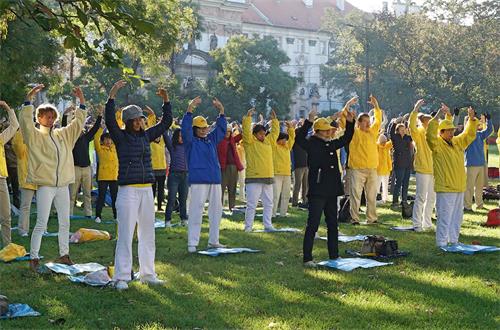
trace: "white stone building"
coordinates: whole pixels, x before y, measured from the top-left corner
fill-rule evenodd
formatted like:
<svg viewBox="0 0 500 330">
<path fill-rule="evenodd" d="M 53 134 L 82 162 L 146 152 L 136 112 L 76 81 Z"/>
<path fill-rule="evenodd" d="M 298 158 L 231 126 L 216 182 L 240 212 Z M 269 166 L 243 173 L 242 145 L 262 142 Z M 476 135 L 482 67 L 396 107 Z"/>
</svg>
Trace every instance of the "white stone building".
<svg viewBox="0 0 500 330">
<path fill-rule="evenodd" d="M 205 80 L 213 73 L 206 68 L 211 60 L 208 52 L 219 47 L 223 47 L 233 35 L 243 35 L 251 38 L 255 37 L 272 36 L 277 40 L 280 47 L 290 57 L 290 62 L 282 67 L 292 75 L 301 79 L 296 91 L 292 96 L 292 105 L 290 111 L 292 117 L 306 116 L 312 104 L 316 103 L 320 111 L 335 109 L 339 109 L 343 106 L 340 101 L 329 97 L 327 90 L 323 87 L 320 75 L 320 66 L 328 62 L 329 46 L 329 34 L 321 31 L 321 21 L 327 10 L 333 10 L 339 14 L 343 15 L 355 9 L 351 4 L 343 0 L 198 0 L 199 13 L 202 18 L 205 31 L 201 34 L 201 39 L 190 45 L 186 44 L 184 52 L 176 58 L 176 74 L 184 79 L 184 86 L 188 87 L 195 80 Z"/>
</svg>

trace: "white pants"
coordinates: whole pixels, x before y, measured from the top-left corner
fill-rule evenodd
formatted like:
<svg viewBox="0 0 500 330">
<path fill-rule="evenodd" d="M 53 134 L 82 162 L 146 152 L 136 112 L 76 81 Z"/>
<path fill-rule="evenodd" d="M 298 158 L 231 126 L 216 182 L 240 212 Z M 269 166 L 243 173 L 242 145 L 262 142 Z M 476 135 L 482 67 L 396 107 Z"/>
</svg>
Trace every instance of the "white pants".
<svg viewBox="0 0 500 330">
<path fill-rule="evenodd" d="M 139 271 L 141 280 L 150 280 L 156 278 L 155 267 L 155 231 L 154 227 L 155 217 L 154 201 L 153 192 L 151 187 L 143 187 L 119 186 L 116 203 L 118 228 L 118 239 L 116 244 L 115 259 L 115 268 L 114 281 L 130 281 L 133 261 L 132 254 L 132 244 L 135 228 L 137 223 L 138 247 Z"/>
<path fill-rule="evenodd" d="M 18 220 L 18 230 L 20 234 L 28 233 L 30 228 L 30 217 L 32 200 L 34 195 L 36 191 L 34 190 L 21 188 L 21 197 L 20 214 Z"/>
<path fill-rule="evenodd" d="M 291 176 L 275 175 L 274 179 L 273 190 L 273 203 L 272 216 L 275 217 L 277 212 L 278 202 L 280 205 L 280 215 L 284 217 L 287 213 L 290 196 L 291 182 Z"/>
<path fill-rule="evenodd" d="M 387 175 L 381 176 L 379 175 L 377 180 L 377 193 L 380 192 L 380 188 L 382 188 L 381 192 L 382 202 L 384 203 L 388 201 L 388 194 L 389 176 Z"/>
<path fill-rule="evenodd" d="M 434 178 L 432 174 L 423 174 L 416 172 L 416 195 L 413 210 L 412 216 L 413 226 L 416 230 L 428 229 L 432 227 L 432 214 L 435 204 L 436 198 L 436 194 L 434 191 Z"/>
<path fill-rule="evenodd" d="M 70 209 L 70 199 L 68 186 L 58 187 L 40 186 L 36 192 L 37 206 L 37 220 L 31 238 L 30 255 L 32 259 L 38 259 L 41 242 L 44 231 L 46 230 L 52 204 L 53 202 L 57 212 L 58 218 L 58 234 L 59 252 L 60 256 L 69 255 L 69 249 Z"/>
<path fill-rule="evenodd" d="M 219 230 L 222 214 L 222 207 L 221 198 L 222 192 L 220 184 L 190 184 L 190 191 L 191 197 L 188 210 L 188 246 L 197 247 L 199 243 L 200 237 L 202 220 L 205 203 L 208 198 L 209 236 L 209 244 L 219 244 Z"/>
<path fill-rule="evenodd" d="M 245 214 L 245 230 L 250 230 L 252 229 L 256 211 L 256 209 L 259 199 L 262 199 L 263 209 L 263 223 L 265 228 L 272 228 L 272 221 L 271 221 L 273 205 L 273 184 L 255 183 L 246 183 L 247 202 L 247 206 Z"/>
<path fill-rule="evenodd" d="M 466 169 L 466 190 L 464 196 L 464 207 L 469 210 L 472 209 L 473 199 L 473 195 L 477 209 L 483 207 L 483 197 L 482 197 L 484 181 L 484 166 L 467 166 Z"/>
<path fill-rule="evenodd" d="M 436 195 L 436 206 L 438 215 L 436 233 L 436 243 L 438 247 L 447 245 L 449 243 L 454 244 L 458 242 L 461 224 L 463 220 L 464 193 L 438 193 Z"/>
<path fill-rule="evenodd" d="M 238 176 L 239 194 L 239 198 L 241 201 L 245 201 L 246 200 L 245 187 L 245 178 L 246 174 L 245 170 L 243 170 L 238 172 Z"/>
</svg>

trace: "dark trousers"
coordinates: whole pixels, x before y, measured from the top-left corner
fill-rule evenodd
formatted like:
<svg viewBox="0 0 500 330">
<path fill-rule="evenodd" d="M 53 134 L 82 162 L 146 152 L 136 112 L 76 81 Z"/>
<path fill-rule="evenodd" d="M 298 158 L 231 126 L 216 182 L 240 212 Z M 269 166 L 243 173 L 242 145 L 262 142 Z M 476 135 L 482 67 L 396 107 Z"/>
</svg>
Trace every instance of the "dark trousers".
<svg viewBox="0 0 500 330">
<path fill-rule="evenodd" d="M 408 191 L 410 175 L 410 168 L 394 168 L 394 175 L 395 181 L 393 193 L 393 204 L 398 204 L 400 195 L 403 202 L 406 202 L 407 200 Z"/>
<path fill-rule="evenodd" d="M 118 181 L 98 181 L 98 196 L 96 206 L 96 217 L 101 218 L 102 211 L 105 201 L 105 196 L 109 186 L 112 202 L 112 207 L 114 219 L 118 218 L 117 217 L 116 209 L 115 204 L 117 196 L 118 188 Z"/>
<path fill-rule="evenodd" d="M 153 196 L 158 198 L 157 199 L 157 204 L 159 211 L 162 207 L 162 204 L 165 197 L 165 193 L 164 191 L 165 187 L 166 175 L 161 175 L 163 176 L 155 176 L 155 180 L 156 180 L 152 187 L 153 191 Z"/>
<path fill-rule="evenodd" d="M 13 167 L 9 167 L 7 168 L 8 174 L 7 182 L 10 183 L 12 190 L 13 199 L 12 197 L 12 204 L 17 207 L 16 208 L 20 209 L 20 194 L 18 176 L 17 172 L 17 168 Z"/>
<path fill-rule="evenodd" d="M 178 194 L 179 206 L 179 211 L 181 220 L 186 220 L 188 219 L 187 215 L 186 204 L 189 186 L 188 185 L 188 173 L 183 171 L 184 172 L 176 171 L 171 171 L 169 174 L 167 183 L 168 197 L 167 205 L 165 213 L 165 221 L 171 221 L 172 215 L 175 205 L 176 198 Z"/>
<path fill-rule="evenodd" d="M 338 258 L 338 234 L 337 211 L 337 196 L 327 198 L 313 197 L 309 197 L 308 202 L 309 211 L 303 244 L 303 262 L 313 261 L 312 253 L 315 236 L 319 226 L 322 214 L 324 213 L 327 226 L 327 243 L 330 260 Z"/>
<path fill-rule="evenodd" d="M 235 207 L 236 195 L 236 190 L 238 179 L 238 171 L 235 165 L 227 165 L 225 169 L 221 171 L 222 181 L 222 205 L 224 201 L 224 195 L 227 187 L 228 194 L 228 198 L 229 208 L 231 210 Z"/>
</svg>

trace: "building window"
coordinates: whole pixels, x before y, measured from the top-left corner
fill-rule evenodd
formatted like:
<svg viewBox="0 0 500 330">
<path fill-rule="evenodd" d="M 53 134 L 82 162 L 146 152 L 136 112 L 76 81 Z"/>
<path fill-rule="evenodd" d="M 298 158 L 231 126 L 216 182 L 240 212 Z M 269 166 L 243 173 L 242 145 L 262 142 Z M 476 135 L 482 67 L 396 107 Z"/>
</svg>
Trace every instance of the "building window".
<svg viewBox="0 0 500 330">
<path fill-rule="evenodd" d="M 310 47 L 316 47 L 316 45 L 317 41 L 315 40 L 309 40 L 308 42 Z"/>
<path fill-rule="evenodd" d="M 294 44 L 294 38 L 286 38 L 287 45 L 288 44 Z"/>
<path fill-rule="evenodd" d="M 303 53 L 305 51 L 304 46 L 304 40 L 302 39 L 298 39 L 297 42 L 296 52 Z"/>
</svg>

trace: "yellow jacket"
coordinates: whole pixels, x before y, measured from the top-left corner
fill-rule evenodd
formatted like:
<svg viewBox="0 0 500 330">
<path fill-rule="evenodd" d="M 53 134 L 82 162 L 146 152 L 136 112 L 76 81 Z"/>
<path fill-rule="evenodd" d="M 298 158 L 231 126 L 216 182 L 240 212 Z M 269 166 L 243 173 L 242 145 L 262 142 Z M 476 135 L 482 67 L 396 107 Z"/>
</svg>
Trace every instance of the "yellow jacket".
<svg viewBox="0 0 500 330">
<path fill-rule="evenodd" d="M 287 143 L 283 146 L 276 143 L 272 145 L 273 153 L 273 157 L 274 175 L 291 176 L 291 151 L 293 147 L 295 140 L 295 131 L 293 128 L 289 128 L 287 132 L 289 136 Z"/>
<path fill-rule="evenodd" d="M 36 185 L 28 184 L 26 181 L 28 173 L 28 150 L 26 145 L 24 142 L 22 134 L 20 130 L 17 131 L 12 140 L 12 144 L 17 160 L 17 166 L 18 178 L 19 184 L 22 189 L 37 190 Z"/>
<path fill-rule="evenodd" d="M 271 132 L 268 134 L 263 142 L 256 139 L 252 132 L 252 117 L 244 116 L 242 121 L 243 137 L 243 142 L 245 150 L 247 167 L 246 168 L 246 178 L 273 178 L 274 176 L 273 156 L 272 147 L 276 142 L 277 138 L 279 135 L 279 122 L 276 118 L 272 120 L 272 125 Z"/>
<path fill-rule="evenodd" d="M 432 153 L 427 143 L 426 136 L 426 129 L 421 126 L 417 127 L 417 120 L 418 112 L 412 111 L 409 118 L 409 126 L 410 132 L 414 145 L 415 149 L 414 168 L 416 172 L 424 174 L 433 174 L 433 164 Z"/>
<path fill-rule="evenodd" d="M 435 187 L 435 192 L 464 192 L 466 189 L 466 176 L 464 158 L 464 152 L 468 145 L 473 142 L 476 136 L 477 126 L 480 120 L 469 120 L 466 125 L 464 130 L 460 135 L 453 137 L 450 143 L 448 143 L 438 135 L 438 128 L 439 124 L 438 119 L 434 118 L 430 120 L 426 135 L 427 142 L 432 152 L 433 160 L 433 168 Z"/>
<path fill-rule="evenodd" d="M 8 116 L 9 126 L 0 133 L 0 178 L 7 178 L 8 174 L 5 154 L 4 145 L 9 141 L 10 141 L 15 134 L 19 127 L 19 124 L 14 111 L 10 107 L 7 111 Z"/>
<path fill-rule="evenodd" d="M 101 144 L 100 140 L 104 129 L 100 128 L 94 137 L 94 147 L 98 156 L 98 181 L 117 181 L 118 175 L 118 170 L 119 166 L 117 153 L 114 143 L 109 147 Z"/>
<path fill-rule="evenodd" d="M 166 170 L 167 168 L 166 158 L 165 153 L 165 144 L 163 136 L 159 137 L 159 142 L 154 141 L 150 143 L 151 151 L 151 156 L 152 166 L 153 170 Z"/>
<path fill-rule="evenodd" d="M 392 168 L 391 150 L 392 148 L 392 141 L 387 141 L 384 146 L 378 143 L 377 142 L 378 156 L 378 161 L 377 174 L 380 176 L 386 176 L 390 175 Z"/>
<path fill-rule="evenodd" d="M 75 119 L 69 123 L 66 127 L 54 129 L 50 129 L 43 126 L 36 128 L 33 121 L 34 106 L 30 105 L 26 105 L 21 109 L 20 120 L 21 129 L 24 140 L 28 148 L 28 170 L 27 183 L 34 184 L 41 186 L 63 187 L 75 182 L 75 177 L 72 150 L 76 141 L 82 132 L 84 121 L 88 112 L 82 109 L 78 109 L 75 114 Z"/>
<path fill-rule="evenodd" d="M 243 144 L 243 142 L 238 142 L 236 146 L 238 155 L 241 163 L 242 164 L 245 169 L 246 167 L 246 159 L 245 150 Z"/>
<path fill-rule="evenodd" d="M 353 137 L 349 145 L 349 156 L 348 165 L 350 169 L 377 169 L 378 165 L 378 159 L 377 140 L 382 120 L 382 110 L 379 108 L 374 108 L 374 121 L 367 132 L 363 131 L 356 126 Z"/>
</svg>

